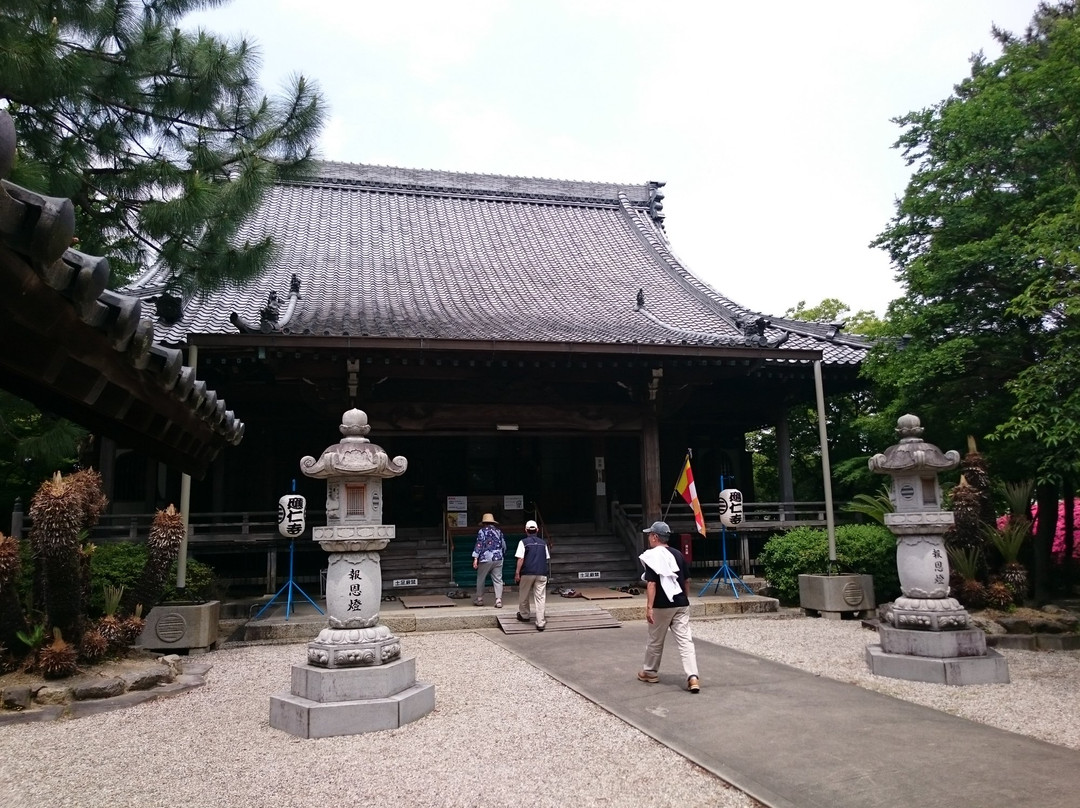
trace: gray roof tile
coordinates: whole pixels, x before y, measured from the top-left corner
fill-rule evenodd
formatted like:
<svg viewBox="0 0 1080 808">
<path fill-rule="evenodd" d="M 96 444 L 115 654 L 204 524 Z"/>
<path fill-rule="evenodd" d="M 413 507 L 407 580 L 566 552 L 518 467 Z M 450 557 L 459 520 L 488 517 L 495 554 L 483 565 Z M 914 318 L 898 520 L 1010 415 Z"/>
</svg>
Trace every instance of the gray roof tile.
<svg viewBox="0 0 1080 808">
<path fill-rule="evenodd" d="M 254 239 L 272 235 L 280 251 L 271 269 L 255 283 L 187 301 L 182 319 L 171 326 L 159 325 L 165 339 L 179 344 L 191 333 L 237 333 L 231 314 L 256 327 L 271 291 L 285 302 L 294 273 L 300 281 L 300 296 L 290 320 L 278 324 L 282 333 L 336 336 L 618 344 L 729 346 L 757 344 L 751 324 L 761 316 L 729 300 L 693 274 L 673 255 L 663 229 L 649 213 L 650 184 L 626 185 L 466 174 L 323 162 L 315 179 L 275 186 L 239 236 Z M 829 326 L 766 317 L 765 342 L 788 349 L 823 350 L 827 363 L 859 363 L 869 347 L 864 339 L 838 335 L 828 340 Z M 135 284 L 131 291 L 151 295 L 160 280 L 152 273 Z M 642 288 L 646 305 L 640 310 L 635 299 Z"/>
</svg>

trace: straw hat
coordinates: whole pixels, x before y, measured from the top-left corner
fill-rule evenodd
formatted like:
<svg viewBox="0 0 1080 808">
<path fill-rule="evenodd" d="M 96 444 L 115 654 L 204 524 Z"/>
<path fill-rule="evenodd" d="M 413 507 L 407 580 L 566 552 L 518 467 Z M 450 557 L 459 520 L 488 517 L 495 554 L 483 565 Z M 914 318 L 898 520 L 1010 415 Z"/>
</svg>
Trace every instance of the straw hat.
<svg viewBox="0 0 1080 808">
<path fill-rule="evenodd" d="M 484 513 L 480 521 L 483 524 L 490 524 L 497 525 L 498 523 L 494 518 L 493 514 L 489 513 Z"/>
</svg>

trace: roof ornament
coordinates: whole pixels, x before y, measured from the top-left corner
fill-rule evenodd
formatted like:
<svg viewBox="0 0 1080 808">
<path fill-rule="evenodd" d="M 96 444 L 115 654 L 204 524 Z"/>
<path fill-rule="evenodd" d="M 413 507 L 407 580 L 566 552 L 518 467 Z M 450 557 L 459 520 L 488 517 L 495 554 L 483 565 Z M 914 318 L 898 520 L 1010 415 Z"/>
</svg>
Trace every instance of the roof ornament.
<svg viewBox="0 0 1080 808">
<path fill-rule="evenodd" d="M 636 298 L 636 303 L 637 309 L 642 309 L 645 305 L 645 297 L 644 293 L 643 288 L 639 288 Z"/>
<path fill-rule="evenodd" d="M 759 316 L 753 320 L 745 320 L 740 318 L 735 321 L 736 326 L 740 328 L 745 338 L 744 343 L 751 346 L 766 346 L 769 344 L 766 334 L 766 329 L 773 324 L 769 318 L 763 316 Z"/>
<path fill-rule="evenodd" d="M 267 304 L 260 312 L 261 327 L 260 330 L 266 333 L 274 329 L 278 322 L 280 311 L 280 304 L 276 290 L 271 290 L 268 295 Z"/>
<path fill-rule="evenodd" d="M 663 212 L 663 201 L 665 194 L 659 189 L 666 185 L 666 182 L 651 181 L 648 183 L 649 191 L 649 212 L 651 219 L 662 227 L 665 216 Z"/>
<path fill-rule="evenodd" d="M 176 323 L 181 319 L 183 312 L 183 299 L 164 291 L 163 293 L 148 300 L 155 304 L 155 310 L 158 317 L 162 322 L 171 325 Z"/>
<path fill-rule="evenodd" d="M 284 329 L 292 318 L 297 302 L 300 298 L 300 280 L 295 273 L 291 277 L 289 294 L 284 313 L 281 309 L 282 300 L 277 291 L 273 290 L 268 293 L 267 304 L 259 311 L 260 323 L 257 327 L 245 322 L 235 311 L 230 314 L 229 320 L 242 333 L 248 334 L 261 332 L 265 334 Z"/>
</svg>

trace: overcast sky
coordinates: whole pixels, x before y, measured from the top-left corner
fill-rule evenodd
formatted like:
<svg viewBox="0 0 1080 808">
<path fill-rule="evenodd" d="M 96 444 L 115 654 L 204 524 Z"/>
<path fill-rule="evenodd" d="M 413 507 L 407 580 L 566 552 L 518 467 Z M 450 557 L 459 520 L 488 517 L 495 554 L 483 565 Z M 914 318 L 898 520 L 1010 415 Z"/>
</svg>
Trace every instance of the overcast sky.
<svg viewBox="0 0 1080 808">
<path fill-rule="evenodd" d="M 501 0 L 237 0 L 187 20 L 220 35 L 249 37 L 263 54 L 262 85 L 276 91 L 291 72 L 317 79 L 330 107 L 319 155 L 327 159 L 402 167 L 610 182 L 666 181 L 667 231 L 675 252 L 693 272 L 742 306 L 777 315 L 803 300 L 812 306 L 828 296 L 881 315 L 900 291 L 885 253 L 867 245 L 887 225 L 911 172 L 892 145 L 901 130 L 889 119 L 942 101 L 968 72 L 971 53 L 999 56 L 990 25 L 1021 32 L 1030 19 L 1037 0 L 773 0 L 769 1 Z"/>
</svg>

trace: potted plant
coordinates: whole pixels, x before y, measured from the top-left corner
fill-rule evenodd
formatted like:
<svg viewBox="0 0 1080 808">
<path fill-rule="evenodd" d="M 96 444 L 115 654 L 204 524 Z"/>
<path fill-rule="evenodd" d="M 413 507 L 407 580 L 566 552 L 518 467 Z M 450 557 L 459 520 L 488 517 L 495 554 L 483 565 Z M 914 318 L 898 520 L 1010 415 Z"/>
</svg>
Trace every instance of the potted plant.
<svg viewBox="0 0 1080 808">
<path fill-rule="evenodd" d="M 181 514 L 171 504 L 167 509 L 156 512 L 147 543 L 147 559 L 140 581 L 133 589 L 128 602 L 133 606 L 137 604 L 154 604 L 146 615 L 145 624 L 136 643 L 141 647 L 156 650 L 185 650 L 191 653 L 207 652 L 217 646 L 220 613 L 220 601 L 206 598 L 212 582 L 212 574 L 200 576 L 201 580 L 190 574 L 184 592 L 185 600 L 169 599 L 170 595 L 175 596 L 175 590 L 169 591 L 170 573 L 177 558 L 184 530 Z"/>
</svg>

